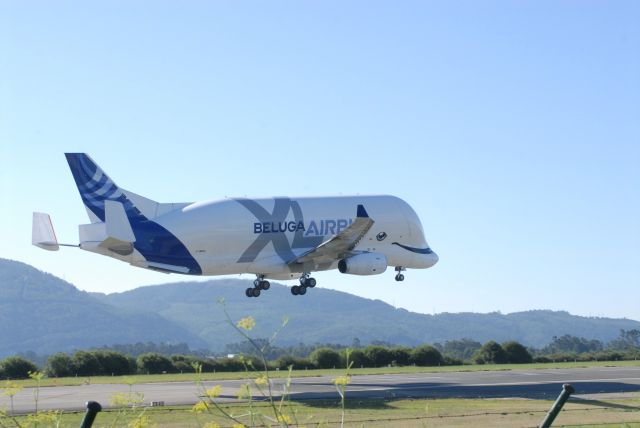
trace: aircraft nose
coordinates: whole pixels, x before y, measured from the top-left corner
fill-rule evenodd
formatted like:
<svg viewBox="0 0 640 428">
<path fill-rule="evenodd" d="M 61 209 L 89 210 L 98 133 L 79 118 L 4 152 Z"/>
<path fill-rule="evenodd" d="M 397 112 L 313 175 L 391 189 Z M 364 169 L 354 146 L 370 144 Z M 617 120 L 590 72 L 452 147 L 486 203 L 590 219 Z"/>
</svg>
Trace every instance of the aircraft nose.
<svg viewBox="0 0 640 428">
<path fill-rule="evenodd" d="M 434 252 L 433 251 L 430 255 L 431 262 L 431 266 L 435 265 L 439 260 L 439 256 Z"/>
</svg>

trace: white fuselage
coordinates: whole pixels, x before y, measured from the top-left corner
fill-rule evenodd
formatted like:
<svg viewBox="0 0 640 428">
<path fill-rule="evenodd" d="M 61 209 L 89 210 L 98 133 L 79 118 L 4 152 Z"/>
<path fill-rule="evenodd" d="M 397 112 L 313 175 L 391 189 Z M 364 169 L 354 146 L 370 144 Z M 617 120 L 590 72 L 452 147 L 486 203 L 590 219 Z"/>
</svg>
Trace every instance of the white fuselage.
<svg viewBox="0 0 640 428">
<path fill-rule="evenodd" d="M 354 251 L 381 253 L 386 257 L 387 265 L 405 268 L 427 268 L 435 264 L 439 258 L 432 251 L 427 254 L 409 250 L 428 248 L 420 221 L 412 208 L 398 197 L 382 196 L 343 196 L 251 199 L 227 199 L 187 204 L 174 204 L 173 208 L 151 219 L 174 235 L 185 247 L 200 267 L 202 275 L 216 275 L 252 273 L 270 278 L 287 279 L 299 277 L 302 270 L 287 264 L 291 260 L 316 247 L 344 230 L 356 219 L 356 207 L 360 204 L 365 207 L 374 224 L 356 245 Z M 128 255 L 120 255 L 92 243 L 100 241 L 101 237 L 95 236 L 80 243 L 82 248 L 121 259 L 142 267 L 150 267 L 144 254 L 137 250 Z M 317 271 L 337 268 L 338 259 L 317 263 L 308 270 Z"/>
</svg>

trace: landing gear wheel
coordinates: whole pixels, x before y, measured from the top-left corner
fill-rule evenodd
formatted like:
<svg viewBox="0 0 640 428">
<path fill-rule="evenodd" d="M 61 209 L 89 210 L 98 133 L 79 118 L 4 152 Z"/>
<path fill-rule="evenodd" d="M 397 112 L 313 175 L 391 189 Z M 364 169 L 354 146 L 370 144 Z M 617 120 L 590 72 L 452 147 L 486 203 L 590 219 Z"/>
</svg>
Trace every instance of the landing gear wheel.
<svg viewBox="0 0 640 428">
<path fill-rule="evenodd" d="M 313 278 L 307 278 L 305 282 L 305 286 L 308 287 L 312 288 L 316 286 L 316 280 Z"/>
<path fill-rule="evenodd" d="M 404 275 L 400 273 L 399 273 L 395 276 L 395 280 L 400 282 L 403 281 L 404 281 Z"/>
<path fill-rule="evenodd" d="M 260 288 L 263 290 L 268 290 L 270 288 L 270 284 L 269 281 L 263 280 L 262 282 L 261 280 Z"/>
<path fill-rule="evenodd" d="M 260 289 L 258 288 L 253 288 L 251 289 L 252 295 L 252 297 L 259 297 L 261 293 Z"/>
<path fill-rule="evenodd" d="M 253 290 L 255 289 L 251 288 L 247 288 L 245 292 L 245 295 L 248 297 L 253 297 Z"/>
<path fill-rule="evenodd" d="M 299 295 L 303 295 L 306 294 L 307 288 L 306 286 L 300 286 L 299 289 L 298 293 Z"/>
<path fill-rule="evenodd" d="M 300 291 L 300 286 L 295 285 L 291 287 L 291 293 L 294 295 L 299 295 Z"/>
</svg>

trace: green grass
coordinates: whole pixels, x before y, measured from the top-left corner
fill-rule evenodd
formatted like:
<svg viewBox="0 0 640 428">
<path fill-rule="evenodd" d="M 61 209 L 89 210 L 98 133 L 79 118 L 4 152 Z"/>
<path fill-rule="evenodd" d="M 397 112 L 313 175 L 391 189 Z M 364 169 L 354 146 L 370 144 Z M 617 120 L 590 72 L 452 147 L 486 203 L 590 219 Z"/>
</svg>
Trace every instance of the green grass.
<svg viewBox="0 0 640 428">
<path fill-rule="evenodd" d="M 481 426 L 504 427 L 535 427 L 543 420 L 553 401 L 547 400 L 497 399 L 448 399 L 380 400 L 347 400 L 345 417 L 346 427 L 383 427 L 387 426 L 410 427 L 474 427 Z M 568 402 L 555 421 L 554 427 L 566 426 L 577 427 L 627 427 L 640 428 L 640 398 L 608 401 Z M 207 422 L 215 422 L 223 426 L 231 426 L 232 422 L 213 411 L 197 414 L 191 411 L 191 407 L 163 407 L 165 408 L 128 409 L 124 415 L 121 411 L 107 411 L 98 414 L 94 427 L 115 426 L 126 426 L 144 411 L 151 424 L 160 427 L 198 427 Z M 308 427 L 317 426 L 337 426 L 340 420 L 339 399 L 287 403 L 284 413 L 294 422 Z M 256 424 L 277 425 L 268 419 L 272 412 L 266 403 L 253 403 Z M 250 425 L 247 414 L 250 410 L 247 404 L 224 405 L 225 410 L 231 413 L 244 423 Z M 60 426 L 78 426 L 83 416 L 82 412 L 62 414 Z M 20 417 L 19 422 L 27 421 L 26 417 Z"/>
<path fill-rule="evenodd" d="M 640 367 L 640 361 L 622 361 L 612 362 L 577 362 L 518 364 L 448 366 L 438 367 L 412 367 L 354 368 L 350 370 L 351 375 L 432 373 L 453 372 L 480 371 L 530 370 L 549 369 L 562 369 L 592 367 Z M 193 373 L 175 374 L 145 375 L 111 376 L 52 378 L 45 378 L 40 382 L 40 387 L 55 386 L 63 386 L 80 385 L 88 383 L 97 384 L 116 383 L 120 384 L 129 383 L 180 382 L 195 382 L 199 379 L 208 381 L 255 378 L 255 372 L 222 372 L 220 373 L 203 373 L 199 376 Z M 339 369 L 313 370 L 297 370 L 292 372 L 292 377 L 330 376 L 334 377 L 344 375 L 344 368 Z M 277 378 L 287 377 L 289 371 L 284 370 L 280 371 L 270 371 L 270 377 Z M 29 379 L 15 381 L 25 387 L 35 386 L 35 382 Z"/>
</svg>

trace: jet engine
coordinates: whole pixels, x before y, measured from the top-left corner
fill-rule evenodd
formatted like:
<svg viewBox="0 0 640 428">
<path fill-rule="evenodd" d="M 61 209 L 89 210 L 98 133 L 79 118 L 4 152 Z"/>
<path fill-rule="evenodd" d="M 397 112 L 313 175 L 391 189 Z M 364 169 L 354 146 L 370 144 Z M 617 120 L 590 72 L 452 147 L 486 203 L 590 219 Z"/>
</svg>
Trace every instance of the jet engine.
<svg viewBox="0 0 640 428">
<path fill-rule="evenodd" d="M 386 271 L 387 265 L 387 259 L 383 254 L 377 253 L 363 253 L 339 261 L 338 268 L 341 273 L 356 275 L 373 275 L 380 274 Z"/>
</svg>

